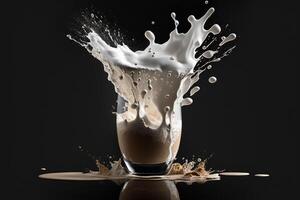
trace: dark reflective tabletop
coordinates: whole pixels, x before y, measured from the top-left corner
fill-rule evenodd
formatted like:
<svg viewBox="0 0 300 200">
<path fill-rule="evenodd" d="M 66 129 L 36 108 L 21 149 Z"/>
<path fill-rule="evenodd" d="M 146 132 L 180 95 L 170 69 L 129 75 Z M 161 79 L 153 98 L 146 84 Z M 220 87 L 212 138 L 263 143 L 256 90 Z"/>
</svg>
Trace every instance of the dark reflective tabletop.
<svg viewBox="0 0 300 200">
<path fill-rule="evenodd" d="M 62 199 L 66 200 L 70 199 L 74 200 L 79 199 L 159 199 L 278 199 L 282 197 L 288 197 L 287 193 L 284 192 L 276 181 L 273 176 L 267 177 L 256 177 L 249 175 L 251 176 L 235 177 L 221 177 L 221 180 L 211 181 L 203 183 L 186 183 L 182 182 L 178 183 L 168 180 L 130 180 L 124 183 L 120 183 L 107 180 L 105 181 L 62 181 L 41 179 L 37 178 L 30 183 L 25 184 L 18 182 L 14 182 L 14 189 L 12 193 L 12 199 L 22 198 L 31 199 Z"/>
</svg>

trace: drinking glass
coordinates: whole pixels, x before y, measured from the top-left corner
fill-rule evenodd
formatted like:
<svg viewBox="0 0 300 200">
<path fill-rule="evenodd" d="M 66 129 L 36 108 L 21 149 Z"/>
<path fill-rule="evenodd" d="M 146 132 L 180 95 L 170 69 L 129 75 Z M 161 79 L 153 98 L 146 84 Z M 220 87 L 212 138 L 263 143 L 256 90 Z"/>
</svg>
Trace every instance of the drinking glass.
<svg viewBox="0 0 300 200">
<path fill-rule="evenodd" d="M 181 109 L 180 105 L 174 104 L 172 113 L 169 124 L 167 129 L 146 127 L 142 120 L 134 120 L 130 122 L 124 120 L 120 114 L 118 114 L 116 119 L 118 140 L 119 146 L 122 154 L 123 160 L 129 173 L 140 175 L 146 175 L 163 174 L 167 173 L 178 152 L 180 142 L 182 125 Z M 117 102 L 117 113 L 124 112 L 124 107 L 127 102 L 123 98 L 119 96 Z"/>
</svg>

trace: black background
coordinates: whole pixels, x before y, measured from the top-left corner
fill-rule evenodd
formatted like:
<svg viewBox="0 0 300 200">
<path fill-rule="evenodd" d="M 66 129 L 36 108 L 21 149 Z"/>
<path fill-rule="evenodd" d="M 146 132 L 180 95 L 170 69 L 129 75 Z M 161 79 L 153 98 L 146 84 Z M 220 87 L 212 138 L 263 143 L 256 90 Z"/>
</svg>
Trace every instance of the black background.
<svg viewBox="0 0 300 200">
<path fill-rule="evenodd" d="M 41 167 L 46 167 L 48 171 L 77 171 L 86 168 L 95 168 L 93 160 L 77 149 L 78 145 L 82 145 L 90 152 L 103 158 L 110 154 L 116 158 L 120 156 L 117 142 L 115 126 L 115 117 L 112 113 L 116 98 L 112 86 L 108 81 L 100 63 L 79 46 L 65 37 L 72 27 L 72 22 L 86 9 L 95 11 L 104 16 L 111 25 L 115 24 L 130 38 L 136 39 L 128 45 L 134 49 L 142 49 L 148 44 L 143 35 L 145 30 L 150 29 L 155 33 L 158 43 L 168 39 L 168 35 L 174 26 L 170 16 L 171 11 L 176 11 L 182 32 L 188 29 L 187 16 L 193 14 L 199 19 L 210 6 L 216 7 L 216 11 L 209 23 L 229 24 L 229 28 L 238 34 L 237 47 L 232 54 L 203 75 L 200 81 L 201 91 L 195 97 L 193 106 L 183 107 L 183 127 L 182 140 L 178 156 L 191 158 L 193 155 L 203 157 L 213 154 L 208 167 L 254 173 L 270 173 L 272 177 L 265 179 L 247 179 L 204 185 L 178 186 L 182 199 L 194 197 L 206 199 L 250 199 L 290 197 L 295 189 L 298 165 L 296 152 L 298 144 L 296 125 L 298 110 L 298 63 L 299 25 L 297 21 L 299 12 L 297 6 L 288 1 L 258 1 L 211 0 L 207 6 L 201 1 L 140 1 L 136 3 L 121 0 L 73 1 L 56 1 L 12 1 L 7 13 L 14 13 L 7 16 L 9 23 L 10 60 L 12 72 L 10 79 L 13 120 L 12 133 L 8 136 L 10 141 L 7 145 L 9 161 L 9 191 L 12 199 L 27 197 L 34 199 L 106 199 L 118 197 L 120 187 L 112 183 L 86 183 L 50 182 L 38 180 L 37 176 Z M 206 79 L 213 74 L 218 78 L 217 84 L 209 84 Z M 151 24 L 152 19 L 156 24 Z"/>
</svg>

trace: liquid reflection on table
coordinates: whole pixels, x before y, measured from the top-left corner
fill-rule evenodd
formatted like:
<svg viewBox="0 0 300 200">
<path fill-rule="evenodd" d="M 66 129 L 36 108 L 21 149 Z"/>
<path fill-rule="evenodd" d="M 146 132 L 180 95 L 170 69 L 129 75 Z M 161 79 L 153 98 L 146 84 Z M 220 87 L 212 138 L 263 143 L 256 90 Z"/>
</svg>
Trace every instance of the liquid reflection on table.
<svg viewBox="0 0 300 200">
<path fill-rule="evenodd" d="M 143 199 L 148 200 L 160 199 L 167 200 L 178 200 L 180 199 L 178 191 L 174 182 L 173 181 L 163 180 L 151 180 L 153 181 L 145 180 L 130 180 L 124 184 L 122 191 L 120 193 L 119 200 L 139 200 Z"/>
<path fill-rule="evenodd" d="M 94 199 L 143 199 L 197 199 L 208 200 L 217 199 L 229 199 L 233 200 L 272 199 L 271 197 L 277 197 L 276 192 L 280 190 L 274 190 L 272 182 L 272 177 L 261 174 L 257 177 L 244 172 L 226 172 L 220 173 L 221 178 L 213 177 L 209 179 L 202 179 L 198 177 L 190 178 L 186 178 L 175 176 L 142 176 L 144 177 L 130 175 L 125 177 L 105 177 L 93 173 L 71 172 L 60 172 L 56 173 L 48 173 L 40 175 L 39 183 L 35 189 L 40 195 L 39 199 L 58 199 L 69 200 Z M 30 185 L 26 185 L 27 189 L 26 191 L 30 191 Z M 29 192 L 31 195 L 36 193 Z M 25 199 L 33 199 L 29 197 Z"/>
</svg>

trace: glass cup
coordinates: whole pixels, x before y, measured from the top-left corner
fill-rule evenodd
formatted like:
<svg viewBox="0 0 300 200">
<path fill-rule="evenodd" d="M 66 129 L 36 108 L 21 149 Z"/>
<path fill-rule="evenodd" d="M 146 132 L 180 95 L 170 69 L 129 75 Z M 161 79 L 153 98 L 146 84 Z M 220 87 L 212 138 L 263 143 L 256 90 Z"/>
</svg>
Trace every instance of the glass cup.
<svg viewBox="0 0 300 200">
<path fill-rule="evenodd" d="M 118 114 L 116 119 L 118 140 L 119 146 L 122 154 L 123 160 L 129 173 L 140 175 L 159 175 L 167 173 L 178 152 L 180 142 L 182 125 L 181 110 L 181 106 L 176 104 L 173 109 L 169 124 L 167 128 L 151 128 L 145 126 L 142 120 L 134 120 L 130 122 L 126 121 Z M 123 98 L 119 96 L 117 101 L 118 105 L 117 109 L 117 113 L 122 113 L 126 102 Z"/>
</svg>

